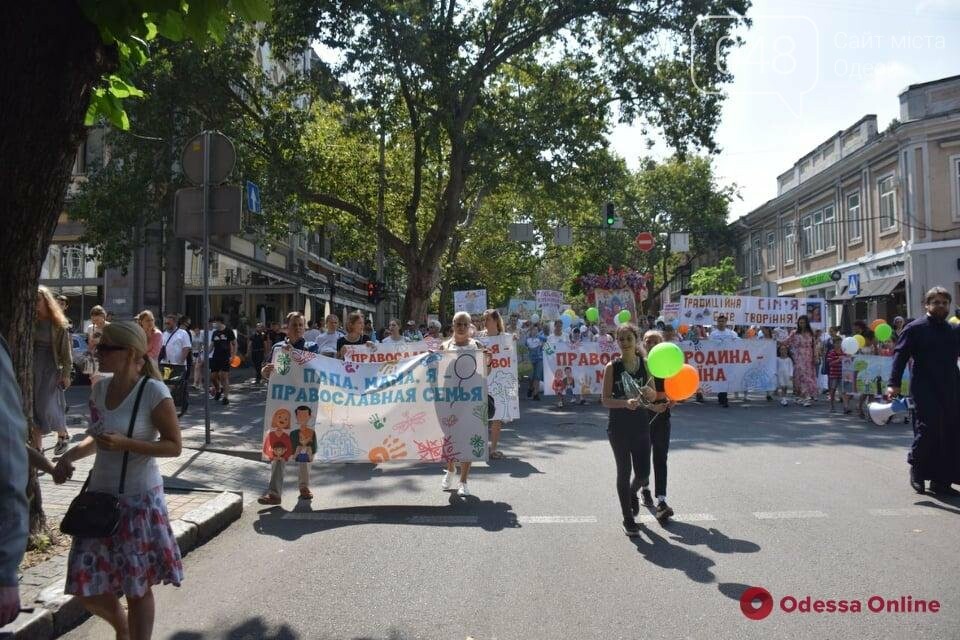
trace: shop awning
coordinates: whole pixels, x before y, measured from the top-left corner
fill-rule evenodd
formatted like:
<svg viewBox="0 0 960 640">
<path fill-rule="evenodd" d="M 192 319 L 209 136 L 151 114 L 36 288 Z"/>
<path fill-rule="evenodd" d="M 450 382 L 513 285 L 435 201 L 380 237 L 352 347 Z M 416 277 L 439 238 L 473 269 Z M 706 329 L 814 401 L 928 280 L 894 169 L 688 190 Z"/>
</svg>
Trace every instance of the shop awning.
<svg viewBox="0 0 960 640">
<path fill-rule="evenodd" d="M 862 284 L 860 293 L 856 296 L 859 299 L 884 297 L 893 292 L 903 281 L 903 276 L 895 276 L 866 282 Z"/>
<path fill-rule="evenodd" d="M 827 302 L 834 303 L 840 303 L 847 302 L 853 299 L 869 299 L 873 298 L 884 297 L 892 293 L 903 281 L 902 276 L 896 276 L 862 283 L 859 293 L 855 296 L 851 296 L 846 285 L 841 294 L 827 299 Z"/>
<path fill-rule="evenodd" d="M 827 297 L 827 302 L 832 303 L 841 303 L 849 301 L 854 298 L 847 292 L 847 288 L 845 285 L 841 294 L 828 298 Z"/>
</svg>

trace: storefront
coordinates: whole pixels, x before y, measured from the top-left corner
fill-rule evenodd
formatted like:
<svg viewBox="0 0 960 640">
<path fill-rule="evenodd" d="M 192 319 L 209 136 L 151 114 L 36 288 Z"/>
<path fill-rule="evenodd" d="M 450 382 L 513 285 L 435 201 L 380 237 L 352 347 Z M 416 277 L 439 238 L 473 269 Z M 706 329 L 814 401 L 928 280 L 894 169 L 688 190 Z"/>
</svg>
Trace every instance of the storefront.
<svg viewBox="0 0 960 640">
<path fill-rule="evenodd" d="M 842 309 L 841 326 L 842 330 L 849 332 L 855 320 L 871 321 L 880 318 L 890 321 L 897 316 L 908 317 L 906 286 L 905 262 L 902 255 L 894 258 L 865 263 L 849 269 L 842 270 L 842 277 L 837 286 L 838 292 L 828 299 Z"/>
</svg>

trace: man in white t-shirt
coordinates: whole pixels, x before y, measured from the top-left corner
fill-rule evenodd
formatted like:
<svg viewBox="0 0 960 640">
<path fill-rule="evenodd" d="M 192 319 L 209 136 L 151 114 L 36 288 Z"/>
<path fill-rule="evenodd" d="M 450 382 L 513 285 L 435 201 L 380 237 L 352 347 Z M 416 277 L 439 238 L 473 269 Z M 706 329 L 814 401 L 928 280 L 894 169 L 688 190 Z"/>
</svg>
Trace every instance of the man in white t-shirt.
<svg viewBox="0 0 960 640">
<path fill-rule="evenodd" d="M 317 343 L 319 353 L 331 357 L 336 357 L 337 351 L 337 341 L 344 335 L 338 329 L 339 318 L 334 314 L 330 314 L 325 319 L 325 332 L 319 334 L 313 342 Z"/>
<path fill-rule="evenodd" d="M 727 319 L 725 315 L 719 315 L 715 317 L 716 324 L 709 334 L 709 339 L 719 341 L 731 341 L 740 339 L 737 333 L 732 329 L 727 326 Z M 728 395 L 725 391 L 718 394 L 718 399 L 720 406 L 726 408 L 729 406 L 728 401 Z"/>
<path fill-rule="evenodd" d="M 316 342 L 321 334 L 321 332 L 318 327 L 318 323 L 315 321 L 310 321 L 308 324 L 309 328 L 304 334 L 304 340 L 307 342 Z"/>
<path fill-rule="evenodd" d="M 159 362 L 177 365 L 185 365 L 191 352 L 192 340 L 190 333 L 186 330 L 178 327 L 176 315 L 168 313 L 165 317 L 165 330 L 162 335 Z"/>
</svg>

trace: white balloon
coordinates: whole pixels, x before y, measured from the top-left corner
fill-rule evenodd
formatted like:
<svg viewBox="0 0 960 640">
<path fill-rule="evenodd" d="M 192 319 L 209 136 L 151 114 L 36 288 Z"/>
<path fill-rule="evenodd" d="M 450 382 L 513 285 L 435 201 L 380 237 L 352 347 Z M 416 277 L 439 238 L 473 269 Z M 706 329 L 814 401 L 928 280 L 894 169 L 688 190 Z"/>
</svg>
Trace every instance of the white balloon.
<svg viewBox="0 0 960 640">
<path fill-rule="evenodd" d="M 539 315 L 535 314 L 533 314 L 530 319 L 531 322 L 534 323 L 539 323 L 540 318 Z"/>
<path fill-rule="evenodd" d="M 854 337 L 848 336 L 842 340 L 841 344 L 841 348 L 844 353 L 851 356 L 856 354 L 859 349 L 859 345 Z"/>
</svg>

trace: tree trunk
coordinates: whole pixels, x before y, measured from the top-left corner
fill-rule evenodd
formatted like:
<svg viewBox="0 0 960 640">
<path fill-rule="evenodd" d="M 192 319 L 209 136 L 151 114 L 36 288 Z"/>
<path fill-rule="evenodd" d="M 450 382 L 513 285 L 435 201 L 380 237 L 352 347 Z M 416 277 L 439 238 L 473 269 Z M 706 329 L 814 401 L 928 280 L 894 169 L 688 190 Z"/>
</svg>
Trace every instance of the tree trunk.
<svg viewBox="0 0 960 640">
<path fill-rule="evenodd" d="M 17 5 L 17 18 L 2 21 L 0 36 L 4 52 L 0 75 L 0 120 L 5 128 L 0 138 L 0 157 L 5 165 L 0 174 L 0 218 L 4 224 L 4 233 L 0 235 L 0 270 L 5 285 L 0 288 L 0 329 L 11 346 L 13 364 L 21 389 L 26 416 L 32 424 L 32 334 L 39 274 L 61 211 L 76 151 L 85 134 L 84 119 L 92 87 L 105 71 L 116 65 L 116 54 L 103 45 L 95 27 L 84 18 L 74 0 L 62 0 L 53 2 L 27 2 Z M 39 499 L 32 501 L 31 527 L 43 523 Z"/>
<path fill-rule="evenodd" d="M 431 296 L 439 279 L 439 270 L 438 265 L 427 265 L 419 259 L 411 263 L 407 261 L 406 266 L 408 274 L 407 284 L 400 319 L 402 323 L 412 319 L 419 324 L 425 322 Z"/>
</svg>

